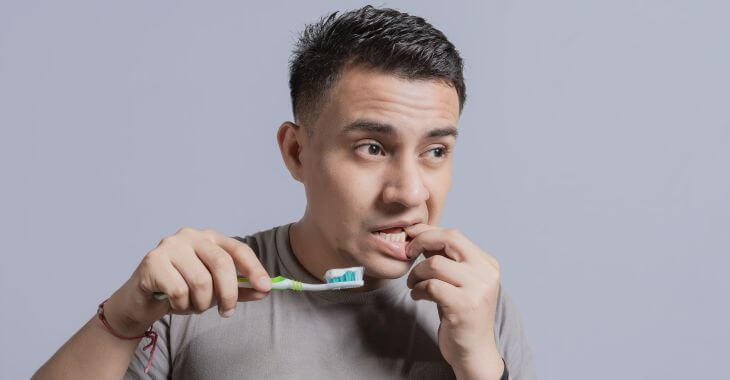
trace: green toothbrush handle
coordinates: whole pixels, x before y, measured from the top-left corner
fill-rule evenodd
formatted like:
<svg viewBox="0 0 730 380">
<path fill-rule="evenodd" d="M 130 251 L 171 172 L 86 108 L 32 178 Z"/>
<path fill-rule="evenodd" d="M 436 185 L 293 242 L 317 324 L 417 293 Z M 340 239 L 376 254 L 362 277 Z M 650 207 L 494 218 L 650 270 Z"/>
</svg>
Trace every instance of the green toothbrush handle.
<svg viewBox="0 0 730 380">
<path fill-rule="evenodd" d="M 292 281 L 282 276 L 278 276 L 271 279 L 272 285 L 272 290 L 285 290 L 290 288 L 289 284 L 284 285 L 287 280 L 296 283 L 296 281 Z M 245 277 L 238 276 L 238 281 L 239 287 L 250 288 L 254 288 L 251 284 L 249 279 Z M 167 294 L 163 292 L 154 292 L 152 297 L 158 300 L 164 300 L 168 298 Z"/>
</svg>

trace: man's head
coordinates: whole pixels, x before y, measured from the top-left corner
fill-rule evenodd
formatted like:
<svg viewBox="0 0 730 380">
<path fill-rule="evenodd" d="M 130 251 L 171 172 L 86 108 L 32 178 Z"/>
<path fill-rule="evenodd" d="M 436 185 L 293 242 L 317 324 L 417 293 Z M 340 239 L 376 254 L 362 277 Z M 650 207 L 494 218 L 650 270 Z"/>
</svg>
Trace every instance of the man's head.
<svg viewBox="0 0 730 380">
<path fill-rule="evenodd" d="M 460 112 L 466 99 L 462 60 L 457 50 L 442 33 L 420 17 L 410 15 L 391 9 L 380 9 L 366 6 L 337 16 L 338 11 L 321 19 L 318 23 L 307 25 L 300 37 L 290 63 L 290 91 L 295 122 L 306 127 L 311 127 L 321 110 L 322 104 L 328 99 L 329 91 L 348 67 L 357 66 L 365 67 L 407 79 L 442 81 L 454 87 L 458 95 Z"/>
<path fill-rule="evenodd" d="M 307 208 L 301 223 L 307 224 L 311 239 L 317 239 L 328 263 L 333 266 L 364 265 L 369 276 L 394 279 L 406 273 L 411 263 L 404 258 L 403 243 L 391 243 L 384 240 L 403 238 L 397 228 L 421 222 L 438 224 L 451 182 L 452 166 L 451 152 L 455 144 L 457 122 L 465 99 L 461 57 L 444 35 L 422 19 L 389 9 L 378 9 L 368 6 L 336 17 L 336 13 L 305 29 L 292 59 L 290 86 L 296 124 L 287 122 L 282 125 L 277 136 L 284 160 L 293 177 L 305 185 Z"/>
</svg>

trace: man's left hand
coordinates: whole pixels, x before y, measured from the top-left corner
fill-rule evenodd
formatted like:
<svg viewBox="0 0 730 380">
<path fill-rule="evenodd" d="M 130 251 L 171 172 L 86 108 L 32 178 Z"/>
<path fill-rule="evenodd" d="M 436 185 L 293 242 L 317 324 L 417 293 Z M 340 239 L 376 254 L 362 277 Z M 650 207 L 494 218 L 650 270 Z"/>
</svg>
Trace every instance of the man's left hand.
<svg viewBox="0 0 730 380">
<path fill-rule="evenodd" d="M 413 267 L 408 277 L 407 282 L 414 300 L 426 299 L 436 303 L 441 323 L 438 332 L 438 342 L 440 351 L 460 379 L 478 378 L 483 379 L 499 379 L 503 369 L 503 363 L 495 342 L 494 327 L 497 299 L 500 285 L 499 268 L 497 261 L 458 231 L 453 229 L 446 229 L 421 223 L 405 228 L 405 232 L 414 239 L 406 246 L 406 255 L 411 259 L 423 253 L 426 259 Z"/>
</svg>

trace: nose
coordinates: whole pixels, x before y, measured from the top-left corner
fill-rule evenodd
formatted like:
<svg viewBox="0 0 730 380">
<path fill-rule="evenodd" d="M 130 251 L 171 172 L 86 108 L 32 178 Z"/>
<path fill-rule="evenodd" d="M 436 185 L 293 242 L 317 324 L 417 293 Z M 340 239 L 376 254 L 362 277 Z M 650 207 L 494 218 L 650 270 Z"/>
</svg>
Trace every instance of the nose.
<svg viewBox="0 0 730 380">
<path fill-rule="evenodd" d="M 395 163 L 388 176 L 388 180 L 383 190 L 383 201 L 387 204 L 392 204 L 397 203 L 408 208 L 414 208 L 423 204 L 429 197 L 429 192 L 423 180 L 421 169 L 415 160 L 403 158 L 399 162 Z"/>
</svg>

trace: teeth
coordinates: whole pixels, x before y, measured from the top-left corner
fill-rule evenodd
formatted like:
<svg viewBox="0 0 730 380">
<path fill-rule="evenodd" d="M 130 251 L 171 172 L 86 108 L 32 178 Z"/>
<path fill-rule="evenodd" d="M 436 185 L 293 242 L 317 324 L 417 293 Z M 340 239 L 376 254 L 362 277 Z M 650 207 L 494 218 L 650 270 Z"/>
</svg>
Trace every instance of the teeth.
<svg viewBox="0 0 730 380">
<path fill-rule="evenodd" d="M 406 234 L 407 233 L 403 232 L 392 234 L 384 233 L 379 231 L 376 235 L 382 239 L 394 242 L 405 242 L 406 240 Z"/>
</svg>

